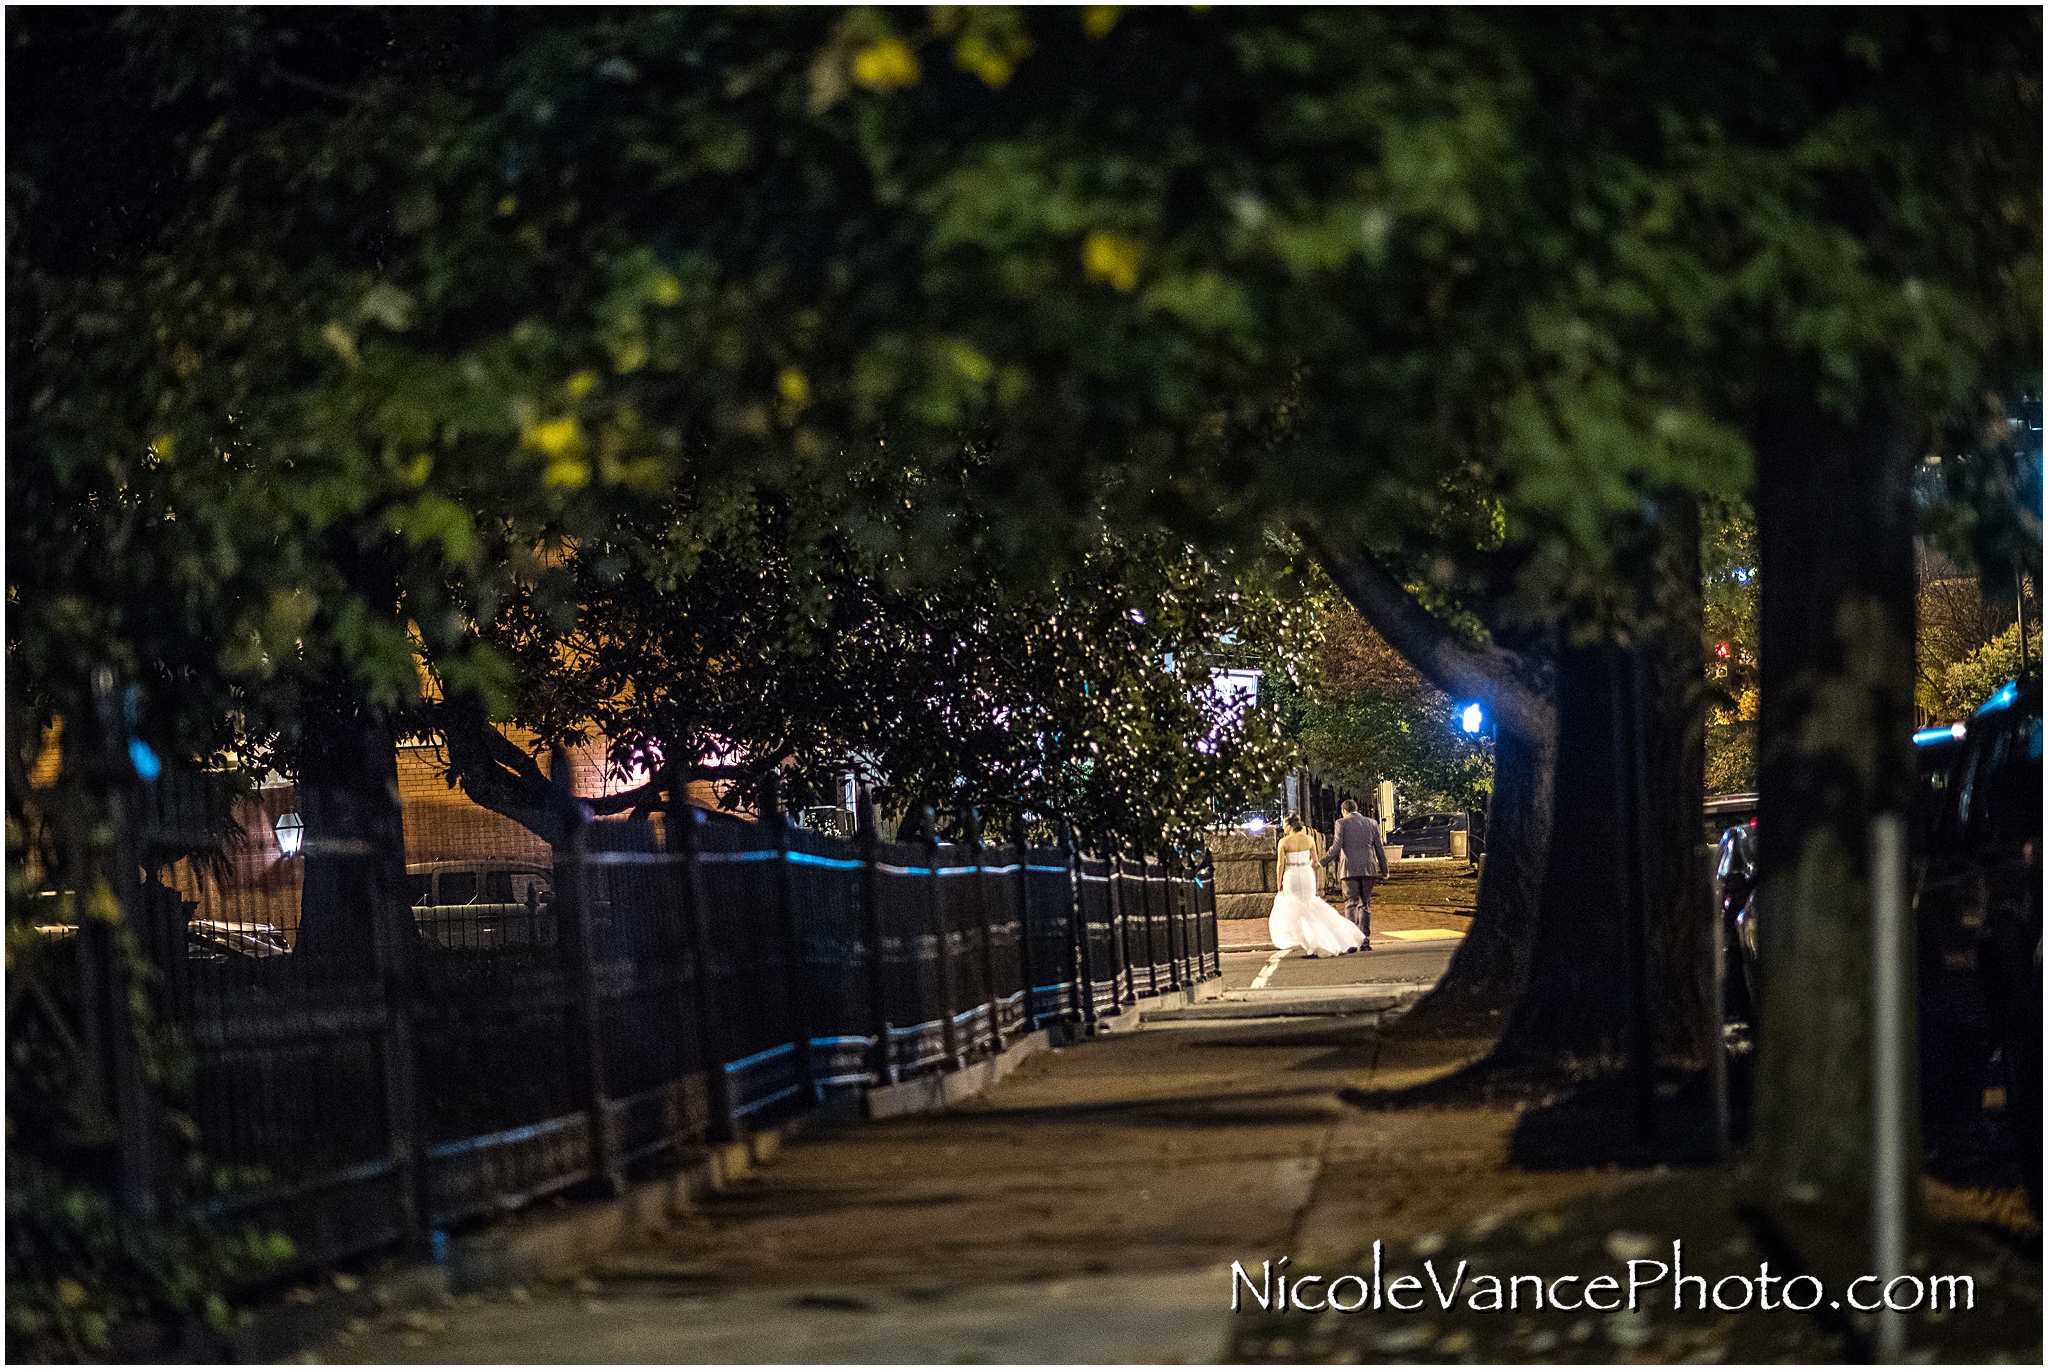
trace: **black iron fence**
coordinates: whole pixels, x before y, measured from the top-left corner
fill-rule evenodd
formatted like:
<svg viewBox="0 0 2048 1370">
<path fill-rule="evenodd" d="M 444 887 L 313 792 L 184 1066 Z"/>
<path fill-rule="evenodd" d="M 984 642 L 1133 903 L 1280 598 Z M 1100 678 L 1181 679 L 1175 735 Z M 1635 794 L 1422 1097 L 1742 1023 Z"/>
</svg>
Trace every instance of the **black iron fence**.
<svg viewBox="0 0 2048 1370">
<path fill-rule="evenodd" d="M 309 1264 L 411 1239 L 588 1182 L 615 1184 L 692 1146 L 729 1139 L 819 1105 L 989 1057 L 1042 1027 L 1091 1024 L 1148 996 L 1187 987 L 1220 973 L 1212 880 L 1149 855 L 1095 856 L 1048 846 L 876 842 L 681 807 L 640 819 L 588 823 L 566 851 L 422 860 L 309 832 L 299 853 L 272 852 L 239 881 L 177 870 L 143 884 L 136 911 L 159 975 L 158 1005 L 188 1041 L 197 1070 L 185 1101 L 210 1155 L 249 1174 L 251 1186 L 221 1200 L 222 1217 L 287 1232 Z"/>
</svg>

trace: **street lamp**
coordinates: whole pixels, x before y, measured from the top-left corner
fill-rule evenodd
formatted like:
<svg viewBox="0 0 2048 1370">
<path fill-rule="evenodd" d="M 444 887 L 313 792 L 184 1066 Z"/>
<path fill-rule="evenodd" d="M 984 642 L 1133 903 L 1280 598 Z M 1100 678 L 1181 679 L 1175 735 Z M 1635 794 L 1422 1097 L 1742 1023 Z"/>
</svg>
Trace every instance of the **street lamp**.
<svg viewBox="0 0 2048 1370">
<path fill-rule="evenodd" d="M 1476 701 L 1464 704 L 1457 713 L 1461 730 L 1468 735 L 1476 735 L 1481 732 L 1485 722 L 1483 709 L 1481 703 Z"/>
<path fill-rule="evenodd" d="M 296 812 L 287 812 L 279 817 L 275 825 L 275 832 L 281 853 L 285 858 L 297 855 L 302 847 L 304 836 L 304 822 Z"/>
</svg>

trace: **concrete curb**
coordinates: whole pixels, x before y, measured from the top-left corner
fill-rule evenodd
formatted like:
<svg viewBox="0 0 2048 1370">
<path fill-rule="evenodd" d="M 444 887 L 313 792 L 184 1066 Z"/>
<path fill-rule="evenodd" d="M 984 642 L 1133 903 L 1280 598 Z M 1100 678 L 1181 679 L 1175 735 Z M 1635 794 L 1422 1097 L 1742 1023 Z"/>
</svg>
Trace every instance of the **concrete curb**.
<svg viewBox="0 0 2048 1370">
<path fill-rule="evenodd" d="M 946 1108 L 986 1090 L 1010 1073 L 1025 1059 L 1052 1046 L 1057 1028 L 1038 1030 L 1015 1042 L 997 1056 L 984 1059 L 965 1068 L 866 1090 L 865 1117 L 875 1120 Z"/>
<path fill-rule="evenodd" d="M 1131 1030 L 1139 1027 L 1147 1013 L 1186 1008 L 1194 1004 L 1221 998 L 1223 991 L 1220 977 L 1215 977 L 1180 990 L 1157 995 L 1140 995 L 1134 1004 L 1124 1005 L 1118 1014 L 1099 1018 L 1093 1027 L 1096 1034 L 1107 1034 Z"/>
</svg>

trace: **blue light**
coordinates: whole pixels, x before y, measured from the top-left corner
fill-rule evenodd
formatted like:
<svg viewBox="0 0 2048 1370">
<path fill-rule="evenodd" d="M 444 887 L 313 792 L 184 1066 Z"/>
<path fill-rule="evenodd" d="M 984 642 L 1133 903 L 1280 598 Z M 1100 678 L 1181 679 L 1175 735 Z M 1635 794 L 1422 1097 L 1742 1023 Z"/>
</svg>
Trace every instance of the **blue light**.
<svg viewBox="0 0 2048 1370">
<path fill-rule="evenodd" d="M 1949 742 L 1962 740 L 1966 731 L 1966 725 L 1959 722 L 1952 725 L 1944 725 L 1917 730 L 1912 736 L 1913 743 L 1917 746 L 1941 745 Z"/>
<path fill-rule="evenodd" d="M 2005 683 L 1975 713 L 1979 716 L 1998 711 L 2010 706 L 2016 701 L 2018 692 L 2017 681 L 2013 680 Z"/>
<path fill-rule="evenodd" d="M 146 743 L 139 739 L 133 739 L 129 744 L 128 750 L 132 766 L 140 778 L 145 781 L 154 781 L 160 774 L 162 767 L 160 759 Z"/>
<path fill-rule="evenodd" d="M 1245 823 L 1245 829 L 1248 834 L 1255 836 L 1262 834 L 1265 830 L 1267 825 L 1263 817 L 1254 816 Z"/>
<path fill-rule="evenodd" d="M 1480 733 L 1484 723 L 1483 706 L 1478 702 L 1467 703 L 1460 711 L 1459 718 L 1461 730 L 1467 735 Z"/>
<path fill-rule="evenodd" d="M 1733 577 L 1738 584 L 1747 584 L 1754 573 L 1749 567 L 1738 567 L 1733 570 Z"/>
</svg>

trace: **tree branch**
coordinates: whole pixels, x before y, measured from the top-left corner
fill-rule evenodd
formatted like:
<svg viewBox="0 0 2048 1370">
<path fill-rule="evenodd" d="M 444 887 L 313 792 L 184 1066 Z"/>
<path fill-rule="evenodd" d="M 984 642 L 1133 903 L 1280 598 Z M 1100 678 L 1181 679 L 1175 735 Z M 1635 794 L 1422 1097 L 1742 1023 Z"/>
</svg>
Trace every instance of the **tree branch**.
<svg viewBox="0 0 2048 1370">
<path fill-rule="evenodd" d="M 1478 699 L 1500 727 L 1547 749 L 1556 731 L 1556 714 L 1545 669 L 1521 654 L 1496 646 L 1465 642 L 1420 604 L 1368 551 L 1340 552 L 1311 527 L 1296 526 L 1296 534 L 1361 616 L 1426 679 L 1455 698 Z"/>
</svg>

